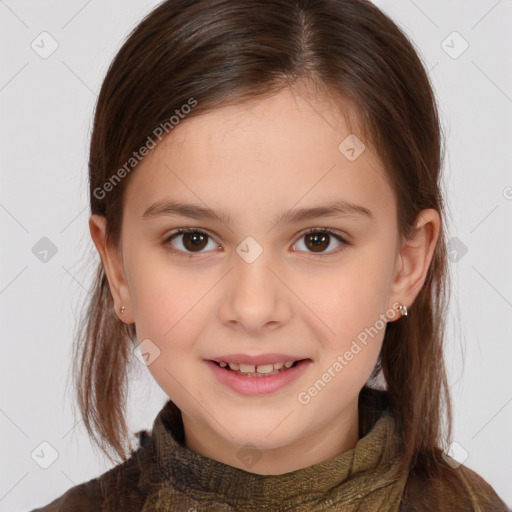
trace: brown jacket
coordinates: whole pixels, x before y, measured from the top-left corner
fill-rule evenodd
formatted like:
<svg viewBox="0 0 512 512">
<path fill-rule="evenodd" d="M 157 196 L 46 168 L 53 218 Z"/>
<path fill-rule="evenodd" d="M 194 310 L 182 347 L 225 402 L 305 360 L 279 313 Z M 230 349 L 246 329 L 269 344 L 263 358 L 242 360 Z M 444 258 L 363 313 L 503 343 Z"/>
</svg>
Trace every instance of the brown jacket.
<svg viewBox="0 0 512 512">
<path fill-rule="evenodd" d="M 349 512 L 381 511 L 398 512 L 512 512 L 488 484 L 474 471 L 462 465 L 455 470 L 448 469 L 442 478 L 430 479 L 419 471 L 408 475 L 393 473 L 392 459 L 396 454 L 396 434 L 392 417 L 383 414 L 376 421 L 370 420 L 367 433 L 360 438 L 355 448 L 322 463 L 283 475 L 259 475 L 226 465 L 193 452 L 184 445 L 183 427 L 178 408 L 170 400 L 156 417 L 151 434 L 145 431 L 138 432 L 139 446 L 128 460 L 96 478 L 72 488 L 48 505 L 31 512 L 136 512 L 164 511 L 175 512 L 283 511 L 310 512 L 331 510 Z M 371 417 L 361 409 L 361 418 Z"/>
</svg>

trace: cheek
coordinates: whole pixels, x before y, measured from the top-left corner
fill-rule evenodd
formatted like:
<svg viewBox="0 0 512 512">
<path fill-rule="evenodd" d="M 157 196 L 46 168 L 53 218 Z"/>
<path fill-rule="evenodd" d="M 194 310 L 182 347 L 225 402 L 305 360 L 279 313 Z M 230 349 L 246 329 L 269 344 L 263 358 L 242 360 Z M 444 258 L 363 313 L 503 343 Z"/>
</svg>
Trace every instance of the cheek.
<svg viewBox="0 0 512 512">
<path fill-rule="evenodd" d="M 375 364 L 379 354 L 386 326 L 386 313 L 389 288 L 389 255 L 382 252 L 382 248 L 368 246 L 341 260 L 339 265 L 331 267 L 328 271 L 324 268 L 309 274 L 307 279 L 297 289 L 297 295 L 301 297 L 306 307 L 303 311 L 313 335 L 322 342 L 321 371 L 329 369 L 342 355 L 343 376 L 339 381 L 364 384 Z"/>
<path fill-rule="evenodd" d="M 148 261 L 140 253 L 133 256 L 131 263 L 133 269 L 130 275 L 130 290 L 139 340 L 149 338 L 155 342 L 162 350 L 167 350 L 172 344 L 173 350 L 178 351 L 186 345 L 188 339 L 193 338 L 195 332 L 201 330 L 200 320 L 206 318 L 204 308 L 208 299 L 207 293 L 211 282 L 206 273 L 200 271 L 197 267 L 187 270 L 182 266 L 174 266 L 165 261 L 165 257 Z"/>
<path fill-rule="evenodd" d="M 337 264 L 333 264 L 330 268 L 317 269 L 309 273 L 307 280 L 303 281 L 297 293 L 312 310 L 329 326 L 338 334 L 345 333 L 353 326 L 364 327 L 375 322 L 380 313 L 385 313 L 387 302 L 391 275 L 390 271 L 391 265 L 385 255 L 378 256 L 379 252 L 373 246 L 362 249 L 358 249 Z"/>
<path fill-rule="evenodd" d="M 137 275 L 133 277 L 131 285 L 137 337 L 140 343 L 146 343 L 153 352 L 151 364 L 148 365 L 148 370 L 159 385 L 182 409 L 187 403 L 187 394 L 182 394 L 183 388 L 178 383 L 187 381 L 189 368 L 193 358 L 195 349 L 194 340 L 199 339 L 207 315 L 206 308 L 211 307 L 208 303 L 209 280 L 198 279 L 196 273 L 185 272 L 176 267 L 151 265 L 144 267 L 142 262 L 138 267 Z"/>
</svg>

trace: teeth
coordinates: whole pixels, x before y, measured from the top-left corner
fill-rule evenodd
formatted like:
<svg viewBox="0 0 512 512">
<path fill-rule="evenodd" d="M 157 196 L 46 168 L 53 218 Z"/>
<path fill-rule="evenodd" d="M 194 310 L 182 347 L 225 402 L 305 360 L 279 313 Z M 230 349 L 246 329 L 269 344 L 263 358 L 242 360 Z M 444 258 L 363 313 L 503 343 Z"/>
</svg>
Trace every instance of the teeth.
<svg viewBox="0 0 512 512">
<path fill-rule="evenodd" d="M 266 364 L 262 365 L 258 365 L 257 368 L 257 372 L 259 373 L 266 374 L 271 373 L 274 369 L 274 365 L 272 364 Z M 243 371 L 242 368 L 241 371 Z"/>
<path fill-rule="evenodd" d="M 266 375 L 281 369 L 284 367 L 289 368 L 293 365 L 295 361 L 291 361 L 263 364 L 257 366 L 250 364 L 227 363 L 221 360 L 218 365 L 224 368 L 229 365 L 229 368 L 234 371 L 238 371 L 244 374 L 261 374 Z"/>
</svg>

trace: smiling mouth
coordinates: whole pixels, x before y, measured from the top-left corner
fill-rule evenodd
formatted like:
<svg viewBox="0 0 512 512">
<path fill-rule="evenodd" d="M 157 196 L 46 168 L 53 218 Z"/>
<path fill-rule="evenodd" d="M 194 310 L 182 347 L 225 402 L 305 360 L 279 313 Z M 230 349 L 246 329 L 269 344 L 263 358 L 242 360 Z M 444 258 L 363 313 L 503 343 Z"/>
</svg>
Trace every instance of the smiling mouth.
<svg viewBox="0 0 512 512">
<path fill-rule="evenodd" d="M 296 366 L 301 363 L 308 360 L 304 359 L 291 362 L 293 361 L 288 361 L 284 363 L 264 364 L 256 366 L 244 364 L 219 362 L 212 360 L 215 364 L 226 371 L 234 373 L 238 375 L 249 377 L 267 377 L 276 375 Z"/>
</svg>

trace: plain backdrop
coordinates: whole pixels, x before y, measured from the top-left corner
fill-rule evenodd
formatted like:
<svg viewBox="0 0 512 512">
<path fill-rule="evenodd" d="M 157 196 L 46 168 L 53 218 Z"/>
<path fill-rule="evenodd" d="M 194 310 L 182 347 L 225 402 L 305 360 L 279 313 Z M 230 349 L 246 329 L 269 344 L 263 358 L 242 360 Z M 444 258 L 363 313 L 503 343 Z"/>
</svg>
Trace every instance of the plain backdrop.
<svg viewBox="0 0 512 512">
<path fill-rule="evenodd" d="M 1 350 L 0 361 L 0 511 L 22 511 L 47 504 L 72 486 L 98 476 L 111 467 L 91 446 L 80 418 L 73 415 L 70 360 L 75 318 L 87 295 L 96 259 L 88 229 L 87 151 L 95 101 L 107 67 L 129 32 L 158 2 L 141 0 L 99 0 L 37 1 L 0 0 L 1 65 L 0 70 L 0 141 L 1 161 L 0 220 L 2 237 L 0 257 Z M 400 0 L 375 2 L 407 32 L 422 56 L 437 93 L 446 136 L 447 156 L 444 169 L 449 212 L 450 264 L 455 282 L 447 332 L 448 342 L 447 359 L 454 404 L 454 455 L 485 478 L 508 504 L 512 504 L 512 443 L 510 439 L 512 416 L 512 387 L 511 382 L 512 254 L 511 228 L 512 212 L 512 58 L 512 2 L 508 0 Z M 134 374 L 128 418 L 133 431 L 150 427 L 167 397 L 144 368 Z"/>
</svg>

